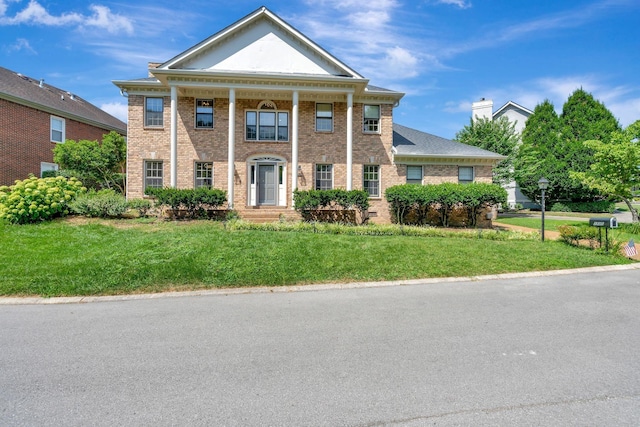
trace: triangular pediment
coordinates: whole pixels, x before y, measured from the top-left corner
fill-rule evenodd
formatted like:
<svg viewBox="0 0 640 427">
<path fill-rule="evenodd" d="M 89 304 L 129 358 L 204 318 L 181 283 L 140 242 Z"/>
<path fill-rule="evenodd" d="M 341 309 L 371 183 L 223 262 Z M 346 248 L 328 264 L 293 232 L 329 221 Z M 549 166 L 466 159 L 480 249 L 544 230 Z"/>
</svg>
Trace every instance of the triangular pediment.
<svg viewBox="0 0 640 427">
<path fill-rule="evenodd" d="M 206 70 L 224 72 L 305 75 L 343 76 L 361 79 L 361 76 L 265 8 L 261 8 L 234 24 L 181 54 L 159 67 L 168 70 Z"/>
</svg>

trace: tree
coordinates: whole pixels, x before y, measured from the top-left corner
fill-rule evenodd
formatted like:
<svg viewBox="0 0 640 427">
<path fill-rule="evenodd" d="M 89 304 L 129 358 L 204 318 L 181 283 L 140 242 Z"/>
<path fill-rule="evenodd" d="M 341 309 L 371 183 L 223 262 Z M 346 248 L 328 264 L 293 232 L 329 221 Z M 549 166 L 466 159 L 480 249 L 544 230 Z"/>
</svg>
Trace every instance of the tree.
<svg viewBox="0 0 640 427">
<path fill-rule="evenodd" d="M 113 131 L 103 136 L 102 143 L 96 141 L 82 140 L 77 141 L 68 140 L 63 144 L 57 144 L 54 149 L 54 161 L 60 165 L 61 169 L 81 180 L 87 187 L 108 188 L 115 188 L 124 193 L 124 178 L 126 155 L 126 139 L 117 132 Z"/>
<path fill-rule="evenodd" d="M 557 188 L 564 165 L 561 160 L 556 157 L 554 150 L 560 143 L 560 121 L 553 104 L 548 100 L 536 106 L 533 113 L 528 119 L 522 134 L 522 141 L 514 162 L 514 172 L 515 178 L 523 194 L 532 200 L 537 200 L 540 193 L 538 186 L 538 180 L 544 176 L 552 183 L 547 191 L 548 199 L 557 199 Z"/>
<path fill-rule="evenodd" d="M 621 130 L 619 123 L 610 111 L 600 102 L 594 99 L 592 95 L 582 89 L 576 89 L 564 105 L 560 120 L 562 124 L 562 143 L 557 151 L 557 155 L 562 155 L 566 163 L 568 180 L 566 187 L 566 194 L 561 197 L 566 200 L 575 200 L 580 201 L 597 199 L 601 194 L 594 188 L 586 186 L 581 182 L 570 178 L 569 171 L 584 172 L 588 170 L 593 161 L 594 150 L 583 143 L 589 140 L 596 140 L 607 143 L 613 132 Z"/>
<path fill-rule="evenodd" d="M 640 187 L 640 119 L 622 131 L 612 131 L 608 143 L 598 140 L 589 140 L 583 144 L 593 151 L 594 162 L 586 172 L 572 172 L 571 175 L 587 186 L 594 189 L 611 198 L 622 199 L 627 205 L 632 215 L 632 222 L 639 222 L 638 211 L 632 206 L 633 192 L 634 188 Z"/>
<path fill-rule="evenodd" d="M 479 147 L 508 157 L 499 163 L 493 170 L 493 182 L 502 185 L 509 183 L 513 180 L 513 162 L 515 155 L 516 146 L 519 140 L 519 136 L 515 129 L 515 123 L 510 122 L 506 116 L 494 121 L 486 118 L 471 119 L 469 124 L 456 134 L 455 140 L 465 144 Z"/>
<path fill-rule="evenodd" d="M 550 180 L 550 187 L 547 193 L 549 200 L 576 201 L 595 201 L 604 197 L 597 189 L 585 185 L 579 180 L 572 178 L 569 172 L 583 172 L 588 170 L 593 160 L 594 151 L 583 143 L 587 140 L 598 140 L 607 143 L 613 131 L 620 130 L 619 124 L 610 111 L 590 94 L 581 89 L 577 89 L 564 104 L 562 114 L 557 116 L 550 101 L 546 101 L 537 107 L 527 121 L 522 138 L 522 143 L 514 163 L 516 179 L 523 193 L 532 200 L 536 199 L 539 193 L 537 181 L 543 176 Z"/>
</svg>

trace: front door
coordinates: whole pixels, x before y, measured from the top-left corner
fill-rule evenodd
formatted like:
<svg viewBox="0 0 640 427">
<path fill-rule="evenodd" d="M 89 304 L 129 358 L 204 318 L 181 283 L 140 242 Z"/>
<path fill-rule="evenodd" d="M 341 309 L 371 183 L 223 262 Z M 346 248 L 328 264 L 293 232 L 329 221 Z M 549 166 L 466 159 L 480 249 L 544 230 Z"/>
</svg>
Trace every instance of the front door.
<svg viewBox="0 0 640 427">
<path fill-rule="evenodd" d="M 274 164 L 258 164 L 258 204 L 263 205 L 276 205 L 277 195 L 276 168 Z"/>
</svg>

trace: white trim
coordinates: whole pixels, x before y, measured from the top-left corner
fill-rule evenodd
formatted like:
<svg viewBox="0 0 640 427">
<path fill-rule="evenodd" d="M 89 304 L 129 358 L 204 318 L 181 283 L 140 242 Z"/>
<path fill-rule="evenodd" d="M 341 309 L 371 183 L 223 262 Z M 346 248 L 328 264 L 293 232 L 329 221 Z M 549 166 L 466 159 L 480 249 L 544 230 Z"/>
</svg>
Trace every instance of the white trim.
<svg viewBox="0 0 640 427">
<path fill-rule="evenodd" d="M 236 111 L 235 104 L 236 101 L 235 96 L 235 89 L 231 88 L 229 91 L 229 103 L 228 148 L 228 163 L 227 161 L 228 172 L 227 176 L 228 182 L 228 208 L 233 210 L 234 204 L 234 182 L 235 160 L 235 109 Z"/>
<path fill-rule="evenodd" d="M 346 169 L 346 191 L 352 191 L 353 175 L 353 94 L 349 93 L 347 95 L 347 127 L 346 144 L 347 148 Z"/>
<path fill-rule="evenodd" d="M 177 187 L 177 178 L 178 168 L 177 161 L 178 157 L 177 152 L 177 104 L 178 102 L 177 87 L 171 86 L 170 116 L 170 185 L 173 189 Z"/>
<path fill-rule="evenodd" d="M 59 143 L 64 143 L 66 140 L 66 122 L 64 118 L 51 115 L 50 118 L 50 142 Z M 54 122 L 61 122 L 61 129 L 55 129 L 55 131 L 61 133 L 61 140 L 59 141 L 54 139 L 53 136 L 54 129 L 53 126 Z"/>
<path fill-rule="evenodd" d="M 292 156 L 291 158 L 292 196 L 293 201 L 293 192 L 298 188 L 298 152 L 299 148 L 298 133 L 299 109 L 299 95 L 298 91 L 293 91 L 292 108 Z"/>
</svg>

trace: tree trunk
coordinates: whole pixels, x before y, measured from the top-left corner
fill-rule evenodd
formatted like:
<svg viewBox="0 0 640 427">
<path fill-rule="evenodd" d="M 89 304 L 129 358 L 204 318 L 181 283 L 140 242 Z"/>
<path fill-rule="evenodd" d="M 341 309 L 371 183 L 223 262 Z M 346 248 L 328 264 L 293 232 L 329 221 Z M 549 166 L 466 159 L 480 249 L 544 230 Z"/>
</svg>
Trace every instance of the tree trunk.
<svg viewBox="0 0 640 427">
<path fill-rule="evenodd" d="M 639 222 L 639 218 L 637 209 L 634 208 L 630 200 L 626 198 L 623 198 L 624 201 L 627 205 L 632 215 L 632 222 L 634 223 Z"/>
</svg>

